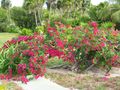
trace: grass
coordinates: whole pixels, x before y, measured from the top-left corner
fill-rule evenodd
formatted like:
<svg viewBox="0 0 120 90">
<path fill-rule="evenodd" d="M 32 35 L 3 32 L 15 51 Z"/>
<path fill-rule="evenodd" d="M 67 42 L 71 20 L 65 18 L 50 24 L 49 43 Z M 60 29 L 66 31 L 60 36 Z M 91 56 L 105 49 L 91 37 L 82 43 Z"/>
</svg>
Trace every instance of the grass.
<svg viewBox="0 0 120 90">
<path fill-rule="evenodd" d="M 18 86 L 17 84 L 13 82 L 7 81 L 3 80 L 5 81 L 0 81 L 3 83 L 1 84 L 0 85 L 0 90 L 23 90 L 22 87 Z"/>
<path fill-rule="evenodd" d="M 77 74 L 75 75 L 65 74 L 53 72 L 47 72 L 45 76 L 45 77 L 50 79 L 58 84 L 68 88 L 71 88 L 71 90 L 75 90 L 72 88 L 75 88 L 79 90 L 120 90 L 120 77 L 117 77 L 111 78 L 105 81 L 102 77 L 89 76 L 88 74 L 88 76 Z"/>
<path fill-rule="evenodd" d="M 3 44 L 8 40 L 14 38 L 12 37 L 17 37 L 18 35 L 19 34 L 11 33 L 0 33 L 0 46 L 1 48 Z"/>
</svg>

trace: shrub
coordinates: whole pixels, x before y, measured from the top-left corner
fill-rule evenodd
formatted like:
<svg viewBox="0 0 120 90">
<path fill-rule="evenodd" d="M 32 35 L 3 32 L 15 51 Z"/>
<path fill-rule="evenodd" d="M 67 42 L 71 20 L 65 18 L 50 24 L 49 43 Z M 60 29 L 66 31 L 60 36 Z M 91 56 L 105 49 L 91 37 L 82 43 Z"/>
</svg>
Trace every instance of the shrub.
<svg viewBox="0 0 120 90">
<path fill-rule="evenodd" d="M 60 22 L 55 22 L 55 27 L 53 27 L 49 26 L 48 29 L 48 36 L 47 34 L 48 39 L 51 39 L 51 45 L 55 48 L 53 49 L 57 49 L 62 50 L 60 51 L 64 53 L 62 53 L 59 55 L 57 55 L 61 57 L 66 61 L 74 62 L 76 68 L 74 69 L 80 70 L 84 70 L 88 68 L 88 67 L 92 65 L 95 66 L 95 65 L 97 66 L 104 67 L 108 70 L 112 69 L 111 68 L 118 59 L 119 61 L 120 52 L 117 50 L 119 50 L 118 46 L 120 41 L 120 32 L 118 31 L 113 30 L 112 28 L 108 30 L 109 29 L 103 29 L 99 30 L 98 25 L 96 22 L 89 23 L 86 27 L 78 26 L 73 27 L 69 25 L 65 25 Z"/>
<path fill-rule="evenodd" d="M 44 47 L 43 49 L 44 45 L 44 40 L 43 36 L 42 36 L 35 34 L 32 36 L 20 36 L 16 39 L 12 39 L 12 40 L 6 42 L 2 48 L 0 52 L 0 73 L 2 73 L 2 75 L 0 75 L 0 78 L 3 79 L 12 79 L 17 76 L 18 81 L 19 79 L 23 81 L 25 83 L 29 82 L 28 81 L 28 78 L 27 80 L 26 75 L 32 75 L 36 78 L 40 77 L 38 76 L 43 76 L 45 72 L 45 67 L 47 60 L 47 56 L 44 52 Z"/>
<path fill-rule="evenodd" d="M 28 36 L 32 35 L 32 30 L 25 28 L 23 28 L 20 32 L 19 30 L 20 35 L 28 35 Z"/>
<path fill-rule="evenodd" d="M 43 26 L 38 26 L 37 28 L 36 26 L 35 32 L 41 33 L 41 34 L 45 33 L 45 27 Z"/>
<path fill-rule="evenodd" d="M 17 26 L 13 25 L 9 25 L 7 28 L 7 31 L 5 32 L 14 33 L 18 33 L 20 30 L 21 29 Z"/>
<path fill-rule="evenodd" d="M 16 39 L 12 39 L 11 41 L 7 41 L 1 49 L 0 52 L 0 73 L 4 73 L 1 77 L 3 80 L 4 78 L 8 79 L 12 78 L 12 76 L 20 75 L 21 76 L 21 80 L 26 83 L 28 80 L 25 75 L 35 75 L 35 79 L 39 76 L 43 76 L 45 72 L 45 68 L 46 64 L 48 58 L 55 57 L 61 58 L 65 61 L 72 63 L 73 67 L 71 69 L 79 71 L 87 69 L 94 66 L 103 67 L 108 70 L 110 70 L 119 59 L 120 57 L 120 51 L 119 47 L 120 39 L 120 31 L 116 31 L 113 29 L 103 29 L 99 30 L 98 25 L 96 22 L 90 22 L 86 27 L 78 26 L 73 27 L 70 25 L 66 25 L 60 22 L 56 22 L 54 23 L 54 27 L 49 24 L 47 26 L 47 30 L 42 37 L 42 35 L 35 34 L 31 36 L 21 36 Z"/>
<path fill-rule="evenodd" d="M 110 22 L 105 22 L 101 24 L 101 28 L 108 29 L 113 27 L 114 25 L 114 23 Z"/>
<path fill-rule="evenodd" d="M 12 20 L 14 21 L 15 25 L 16 25 L 22 28 L 27 28 L 32 29 L 36 27 L 34 26 L 36 26 L 34 22 L 35 22 L 34 15 L 33 13 L 27 13 L 29 12 L 25 9 L 21 7 L 12 7 L 10 10 L 10 15 Z M 33 23 L 32 24 L 32 22 L 33 22 Z"/>
</svg>

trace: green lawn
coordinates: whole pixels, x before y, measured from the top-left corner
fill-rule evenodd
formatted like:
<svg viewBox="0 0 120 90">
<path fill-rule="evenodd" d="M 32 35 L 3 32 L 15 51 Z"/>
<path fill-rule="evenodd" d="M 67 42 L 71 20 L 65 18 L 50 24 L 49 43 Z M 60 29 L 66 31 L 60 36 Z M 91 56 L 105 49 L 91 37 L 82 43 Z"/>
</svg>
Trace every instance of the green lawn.
<svg viewBox="0 0 120 90">
<path fill-rule="evenodd" d="M 17 37 L 18 35 L 19 34 L 11 33 L 0 33 L 0 48 L 4 43 L 5 42 L 10 39 L 14 37 Z"/>
</svg>

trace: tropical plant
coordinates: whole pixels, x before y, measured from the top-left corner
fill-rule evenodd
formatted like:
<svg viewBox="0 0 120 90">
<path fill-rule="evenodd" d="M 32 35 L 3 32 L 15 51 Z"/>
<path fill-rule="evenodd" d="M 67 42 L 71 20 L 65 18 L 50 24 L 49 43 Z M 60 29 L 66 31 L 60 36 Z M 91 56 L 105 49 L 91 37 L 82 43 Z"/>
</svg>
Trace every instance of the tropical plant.
<svg viewBox="0 0 120 90">
<path fill-rule="evenodd" d="M 113 27 L 114 29 L 114 23 L 112 22 L 105 22 L 101 24 L 101 28 L 108 29 L 109 29 Z"/>
<path fill-rule="evenodd" d="M 27 35 L 28 36 L 32 35 L 32 30 L 25 28 L 21 29 L 23 30 L 19 30 L 19 34 L 25 36 Z"/>
<path fill-rule="evenodd" d="M 112 10 L 113 14 L 112 12 L 111 18 L 114 23 L 116 23 L 116 27 L 115 25 L 116 29 L 120 30 L 120 16 L 119 18 L 120 14 L 120 8 L 119 4 L 116 4 L 111 6 Z"/>
<path fill-rule="evenodd" d="M 108 0 L 113 3 L 120 4 L 120 0 Z"/>
<path fill-rule="evenodd" d="M 42 12 L 44 11 L 42 11 L 45 0 L 25 0 L 24 3 L 23 7 L 29 10 L 29 12 L 34 14 L 36 26 L 41 25 L 41 24 L 42 20 L 41 22 L 42 16 Z"/>
<path fill-rule="evenodd" d="M 46 33 L 45 32 L 45 26 L 38 26 L 37 28 L 36 26 L 35 32 L 42 34 Z"/>
<path fill-rule="evenodd" d="M 13 7 L 12 9 L 11 7 L 10 13 L 11 11 L 10 15 L 11 13 L 11 19 L 13 20 L 14 24 L 20 27 L 20 28 L 24 28 L 33 29 L 35 28 L 35 23 L 32 23 L 35 21 L 34 16 L 33 14 L 29 14 L 28 11 L 23 8 L 19 7 Z"/>
<path fill-rule="evenodd" d="M 109 3 L 107 2 L 103 2 L 98 5 L 96 6 L 91 6 L 88 12 L 89 16 L 90 16 L 91 20 L 97 21 L 101 23 L 107 21 L 111 21 L 111 17 L 110 19 L 111 14 L 110 7 L 109 8 Z M 107 14 L 104 13 L 108 12 L 107 13 Z"/>
<path fill-rule="evenodd" d="M 98 5 L 96 6 L 91 6 L 88 12 L 89 15 L 91 19 L 92 20 L 96 21 L 100 23 L 108 21 L 107 22 L 109 21 L 112 22 L 116 24 L 116 27 L 115 28 L 119 30 L 120 28 L 119 20 L 120 22 L 119 17 L 120 16 L 119 13 L 120 7 L 118 3 L 112 4 L 111 4 L 107 2 L 103 2 Z"/>
<path fill-rule="evenodd" d="M 11 6 L 11 1 L 9 0 L 2 0 L 1 3 L 1 7 L 5 9 L 9 9 Z"/>
<path fill-rule="evenodd" d="M 18 26 L 14 25 L 11 25 L 7 26 L 7 31 L 6 32 L 12 33 L 16 33 L 20 32 L 20 28 Z"/>
<path fill-rule="evenodd" d="M 8 24 L 7 15 L 7 11 L 2 8 L 0 8 L 0 32 L 3 32 L 7 31 L 7 28 L 6 28 Z"/>
<path fill-rule="evenodd" d="M 0 75 L 0 79 L 9 79 L 20 80 L 25 83 L 27 83 L 29 81 L 27 77 L 25 76 L 29 75 L 33 75 L 33 77 L 38 78 L 39 76 L 43 76 L 45 72 L 45 68 L 47 60 L 47 55 L 48 54 L 44 53 L 44 37 L 41 35 L 42 36 L 35 34 L 32 36 L 19 36 L 18 38 L 10 40 L 11 41 L 7 41 L 1 49 L 0 52 L 0 73 L 3 73 L 1 74 Z M 12 77 L 17 77 L 15 78 Z"/>
<path fill-rule="evenodd" d="M 52 51 L 57 49 L 60 50 L 58 57 L 62 57 L 64 61 L 67 61 L 74 62 L 74 64 L 73 69 L 79 71 L 87 69 L 87 68 L 95 66 L 106 67 L 107 70 L 109 71 L 114 63 L 118 60 L 119 60 L 120 53 L 119 52 L 119 46 L 120 38 L 119 40 L 120 35 L 119 31 L 116 31 L 111 28 L 107 29 L 103 29 L 99 30 L 98 28 L 98 24 L 95 22 L 90 23 L 91 26 L 87 25 L 86 28 L 85 28 L 81 26 L 77 26 L 73 27 L 69 25 L 65 25 L 60 22 L 55 22 L 55 26 L 53 27 L 48 26 L 48 33 L 47 37 L 48 37 L 50 41 L 50 37 L 51 39 L 51 41 L 50 42 L 52 46 L 50 46 Z M 51 56 L 57 56 L 52 53 L 56 53 L 54 52 L 53 52 L 48 50 Z"/>
<path fill-rule="evenodd" d="M 64 60 L 63 61 L 72 63 L 74 63 L 70 65 L 73 65 L 71 69 L 76 71 L 78 72 L 92 68 L 94 66 L 99 67 L 103 67 L 109 71 L 115 63 L 117 63 L 120 58 L 120 51 L 119 47 L 120 39 L 120 31 L 116 31 L 112 28 L 107 29 L 102 28 L 100 31 L 96 22 L 91 22 L 87 25 L 83 26 L 73 26 L 66 24 L 66 25 L 60 22 L 54 22 L 54 24 L 52 27 L 49 23 L 47 26 L 47 31 L 43 32 L 40 34 L 35 34 L 31 36 L 22 36 L 18 37 L 6 42 L 0 51 L 0 73 L 3 73 L 0 76 L 1 79 L 11 79 L 16 76 L 20 77 L 20 81 L 21 79 L 24 83 L 28 83 L 28 78 L 25 77 L 28 75 L 32 75 L 36 77 L 34 78 L 37 78 L 44 75 L 47 61 L 48 61 L 48 58 L 55 57 L 61 58 Z"/>
</svg>

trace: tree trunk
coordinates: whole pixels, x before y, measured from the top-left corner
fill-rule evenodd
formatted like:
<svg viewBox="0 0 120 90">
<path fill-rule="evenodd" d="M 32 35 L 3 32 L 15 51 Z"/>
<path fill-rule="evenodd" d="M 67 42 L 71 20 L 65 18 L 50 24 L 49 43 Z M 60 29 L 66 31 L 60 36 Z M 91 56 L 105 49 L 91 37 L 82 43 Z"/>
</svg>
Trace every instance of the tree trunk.
<svg viewBox="0 0 120 90">
<path fill-rule="evenodd" d="M 38 26 L 37 14 L 36 11 L 34 11 L 35 19 L 36 26 Z"/>
<path fill-rule="evenodd" d="M 72 71 L 76 72 L 80 72 L 80 66 L 79 68 L 80 62 L 75 62 L 75 63 L 71 68 Z"/>
<path fill-rule="evenodd" d="M 38 12 L 38 14 L 39 24 L 41 27 L 41 13 L 39 12 L 39 8 L 37 12 Z M 42 10 L 41 11 L 42 13 Z"/>
</svg>

